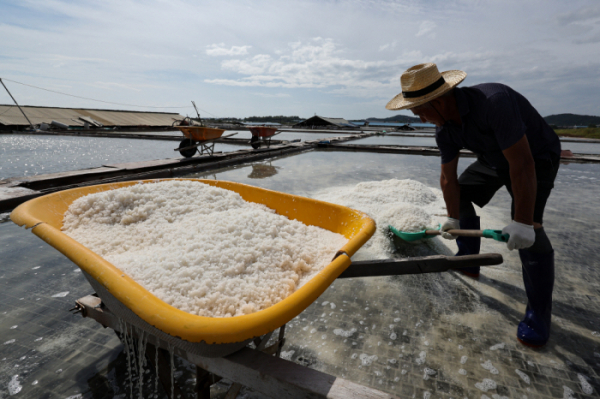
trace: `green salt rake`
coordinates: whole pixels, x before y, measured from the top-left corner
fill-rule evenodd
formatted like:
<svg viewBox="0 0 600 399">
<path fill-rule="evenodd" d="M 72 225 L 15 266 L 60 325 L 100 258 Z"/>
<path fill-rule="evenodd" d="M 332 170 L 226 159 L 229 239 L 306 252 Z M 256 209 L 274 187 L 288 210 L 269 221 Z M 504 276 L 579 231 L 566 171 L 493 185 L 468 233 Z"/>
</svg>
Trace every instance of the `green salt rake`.
<svg viewBox="0 0 600 399">
<path fill-rule="evenodd" d="M 501 230 L 493 230 L 489 229 L 483 230 L 465 230 L 454 229 L 446 231 L 453 235 L 464 237 L 477 237 L 490 238 L 500 242 L 507 242 L 509 238 L 509 234 L 502 234 Z M 403 240 L 407 242 L 412 242 L 423 239 L 428 239 L 436 236 L 441 235 L 441 226 L 439 223 L 436 229 L 428 229 L 418 232 L 406 232 L 398 230 L 390 225 L 389 227 L 390 231 Z"/>
</svg>

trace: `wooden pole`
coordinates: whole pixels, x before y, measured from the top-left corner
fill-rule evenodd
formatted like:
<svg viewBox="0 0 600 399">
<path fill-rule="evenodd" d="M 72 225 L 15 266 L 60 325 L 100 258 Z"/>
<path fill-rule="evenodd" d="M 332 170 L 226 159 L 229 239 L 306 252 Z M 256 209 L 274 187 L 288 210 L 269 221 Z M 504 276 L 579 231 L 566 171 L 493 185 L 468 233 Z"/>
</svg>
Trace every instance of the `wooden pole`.
<svg viewBox="0 0 600 399">
<path fill-rule="evenodd" d="M 22 113 L 23 115 L 29 123 L 32 130 L 35 129 L 33 125 L 29 119 L 19 105 L 16 100 L 12 95 L 8 89 L 3 82 L 1 78 L 0 77 L 0 82 L 4 87 L 9 95 L 13 100 L 16 105 Z"/>
</svg>

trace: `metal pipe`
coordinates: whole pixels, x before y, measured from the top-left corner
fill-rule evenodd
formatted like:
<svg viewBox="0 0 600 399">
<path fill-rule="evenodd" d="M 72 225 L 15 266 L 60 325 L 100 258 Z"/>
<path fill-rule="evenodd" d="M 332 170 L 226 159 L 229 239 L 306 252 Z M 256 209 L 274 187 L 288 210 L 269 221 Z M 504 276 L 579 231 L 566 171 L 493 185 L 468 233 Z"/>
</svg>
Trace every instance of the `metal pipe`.
<svg viewBox="0 0 600 399">
<path fill-rule="evenodd" d="M 1 78 L 0 77 L 0 82 L 4 87 L 9 95 L 13 100 L 16 105 L 22 113 L 23 115 L 29 123 L 32 130 L 35 129 L 32 123 L 26 115 L 10 92 L 3 82 Z"/>
</svg>

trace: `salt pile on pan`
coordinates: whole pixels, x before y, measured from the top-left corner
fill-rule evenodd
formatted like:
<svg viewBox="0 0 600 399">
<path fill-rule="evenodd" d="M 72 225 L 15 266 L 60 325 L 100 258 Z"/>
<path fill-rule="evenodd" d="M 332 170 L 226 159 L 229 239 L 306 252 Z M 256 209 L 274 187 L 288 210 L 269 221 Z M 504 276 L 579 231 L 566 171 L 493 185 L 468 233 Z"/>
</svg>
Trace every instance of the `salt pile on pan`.
<svg viewBox="0 0 600 399">
<path fill-rule="evenodd" d="M 376 232 L 373 236 L 358 252 L 353 259 L 387 258 L 394 249 L 388 234 L 388 226 L 392 225 L 399 230 L 411 232 L 421 231 L 428 227 L 437 227 L 439 215 L 446 215 L 445 205 L 441 190 L 429 187 L 419 182 L 408 179 L 403 180 L 391 179 L 391 180 L 363 182 L 354 186 L 340 187 L 318 192 L 312 195 L 317 199 L 342 205 L 365 212 L 374 219 L 378 227 Z M 448 249 L 436 239 L 430 239 L 422 242 L 435 248 L 440 253 Z"/>
<path fill-rule="evenodd" d="M 261 310 L 284 299 L 328 264 L 337 250 L 347 243 L 347 239 L 338 234 L 291 220 L 260 204 L 246 202 L 235 192 L 192 181 L 165 181 L 157 183 L 136 185 L 89 195 L 74 201 L 65 214 L 63 231 L 70 236 L 109 261 L 163 301 L 181 310 L 202 316 L 225 317 L 247 314 Z"/>
</svg>

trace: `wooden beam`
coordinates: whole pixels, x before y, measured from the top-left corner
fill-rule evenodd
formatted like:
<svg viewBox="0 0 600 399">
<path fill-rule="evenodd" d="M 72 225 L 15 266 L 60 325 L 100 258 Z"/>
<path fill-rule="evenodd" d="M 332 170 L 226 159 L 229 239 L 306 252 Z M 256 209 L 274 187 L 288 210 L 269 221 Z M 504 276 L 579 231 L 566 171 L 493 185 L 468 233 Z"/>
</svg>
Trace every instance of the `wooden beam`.
<svg viewBox="0 0 600 399">
<path fill-rule="evenodd" d="M 397 397 L 392 395 L 346 380 L 317 371 L 280 358 L 273 357 L 249 348 L 244 348 L 223 358 L 206 358 L 188 353 L 187 360 L 224 378 L 231 380 L 265 394 L 274 398 L 285 399 L 326 398 L 333 399 L 391 399 Z"/>
</svg>

